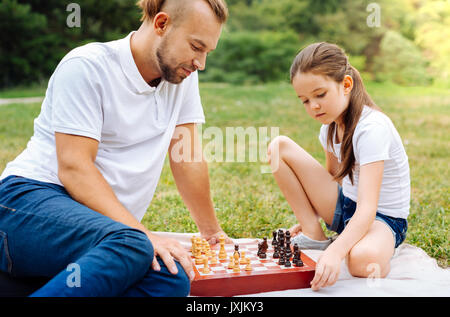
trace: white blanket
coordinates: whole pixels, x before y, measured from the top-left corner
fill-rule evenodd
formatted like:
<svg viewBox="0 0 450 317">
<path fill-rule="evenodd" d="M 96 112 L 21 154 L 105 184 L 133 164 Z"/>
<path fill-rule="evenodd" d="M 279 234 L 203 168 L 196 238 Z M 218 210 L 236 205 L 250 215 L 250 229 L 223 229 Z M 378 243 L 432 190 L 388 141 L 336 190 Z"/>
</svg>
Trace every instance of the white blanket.
<svg viewBox="0 0 450 317">
<path fill-rule="evenodd" d="M 321 289 L 318 291 L 313 291 L 309 288 L 305 289 L 296 289 L 263 293 L 257 294 L 258 297 L 264 296 L 273 297 L 294 297 L 299 296 L 303 297 L 307 296 L 311 297 L 330 296 L 347 297 L 351 296 L 364 297 L 374 297 L 378 296 L 389 297 L 395 296 L 408 297 L 450 297 L 450 269 L 444 269 L 438 266 L 436 260 L 430 257 L 420 248 L 404 243 L 397 248 L 395 253 L 391 260 L 391 268 L 390 272 L 386 278 L 358 278 L 350 275 L 344 261 L 343 260 L 339 280 L 332 286 Z M 191 244 L 190 239 L 193 234 L 198 235 L 198 233 L 180 233 L 158 232 L 158 234 L 178 240 L 184 246 L 189 247 Z M 311 258 L 317 261 L 318 258 L 323 251 L 313 250 L 301 250 Z M 232 239 L 236 243 L 253 242 L 257 243 L 260 240 L 254 239 Z M 245 296 L 255 296 L 256 294 L 251 294 Z"/>
</svg>

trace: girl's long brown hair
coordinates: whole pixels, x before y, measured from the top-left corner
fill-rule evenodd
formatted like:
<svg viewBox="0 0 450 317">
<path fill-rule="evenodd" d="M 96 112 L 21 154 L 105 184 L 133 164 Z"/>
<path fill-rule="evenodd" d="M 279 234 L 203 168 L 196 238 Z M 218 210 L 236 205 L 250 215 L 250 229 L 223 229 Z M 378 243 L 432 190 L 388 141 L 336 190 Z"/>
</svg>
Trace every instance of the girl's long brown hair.
<svg viewBox="0 0 450 317">
<path fill-rule="evenodd" d="M 350 96 L 349 105 L 342 115 L 342 121 L 344 125 L 344 133 L 341 142 L 341 164 L 334 178 L 338 182 L 348 175 L 353 185 L 353 172 L 355 161 L 352 140 L 355 128 L 361 115 L 364 105 L 380 110 L 373 101 L 365 89 L 362 79 L 358 71 L 349 63 L 348 58 L 342 49 L 336 45 L 324 42 L 312 44 L 303 49 L 296 57 L 291 67 L 290 73 L 291 83 L 296 75 L 300 73 L 312 73 L 316 75 L 322 75 L 328 77 L 341 84 L 347 74 L 353 78 L 353 87 Z M 327 145 L 331 147 L 334 152 L 333 139 L 337 126 L 334 121 L 329 125 L 327 137 Z"/>
</svg>

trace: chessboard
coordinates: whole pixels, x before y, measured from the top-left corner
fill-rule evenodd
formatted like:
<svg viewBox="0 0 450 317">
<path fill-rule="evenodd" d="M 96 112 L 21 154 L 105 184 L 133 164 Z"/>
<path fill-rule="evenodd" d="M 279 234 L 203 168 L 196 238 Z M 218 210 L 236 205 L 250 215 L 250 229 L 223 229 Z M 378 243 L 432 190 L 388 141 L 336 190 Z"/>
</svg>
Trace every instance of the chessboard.
<svg viewBox="0 0 450 317">
<path fill-rule="evenodd" d="M 315 262 L 305 254 L 297 249 L 293 255 L 291 247 L 284 242 L 284 247 L 276 246 L 281 243 L 275 239 L 270 244 L 265 238 L 258 243 L 246 243 L 237 245 L 225 244 L 223 238 L 219 244 L 211 246 L 205 241 L 199 242 L 193 236 L 192 241 L 191 255 L 193 262 L 195 277 L 191 285 L 190 295 L 195 296 L 225 296 L 225 297 L 291 289 L 308 288 L 315 274 Z M 289 248 L 291 252 L 285 251 Z"/>
</svg>

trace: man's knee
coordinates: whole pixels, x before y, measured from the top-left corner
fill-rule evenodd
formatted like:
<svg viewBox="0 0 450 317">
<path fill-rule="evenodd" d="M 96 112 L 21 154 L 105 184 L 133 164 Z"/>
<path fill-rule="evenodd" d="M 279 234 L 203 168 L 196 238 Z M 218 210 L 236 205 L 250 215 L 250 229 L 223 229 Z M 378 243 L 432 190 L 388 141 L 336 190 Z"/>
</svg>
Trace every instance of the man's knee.
<svg viewBox="0 0 450 317">
<path fill-rule="evenodd" d="M 122 263 L 128 262 L 132 268 L 133 271 L 142 275 L 146 273 L 152 262 L 154 255 L 154 250 L 153 246 L 145 233 L 136 229 L 128 228 L 111 233 L 105 240 L 106 243 L 112 243 L 117 246 L 112 248 L 115 252 L 121 253 L 122 260 L 128 259 Z"/>
<path fill-rule="evenodd" d="M 139 297 L 185 297 L 189 295 L 190 291 L 190 281 L 182 266 L 176 260 L 175 262 L 177 266 L 178 272 L 177 274 L 170 273 L 162 260 L 158 257 L 157 259 L 161 268 L 159 272 L 152 269 L 148 271 L 146 276 L 138 283 L 138 286 L 131 289 L 124 296 Z"/>
<path fill-rule="evenodd" d="M 189 295 L 191 282 L 188 276 L 179 262 L 175 261 L 175 262 L 177 266 L 178 272 L 177 274 L 172 276 L 173 282 L 173 293 L 168 296 L 179 297 L 185 297 Z"/>
</svg>

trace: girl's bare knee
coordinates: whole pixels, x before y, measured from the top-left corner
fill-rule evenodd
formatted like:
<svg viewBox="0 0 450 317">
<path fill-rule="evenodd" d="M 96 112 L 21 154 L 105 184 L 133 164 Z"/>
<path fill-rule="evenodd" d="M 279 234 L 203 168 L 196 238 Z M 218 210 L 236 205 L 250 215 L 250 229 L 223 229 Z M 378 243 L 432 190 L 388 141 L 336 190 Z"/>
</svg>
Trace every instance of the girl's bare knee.
<svg viewBox="0 0 450 317">
<path fill-rule="evenodd" d="M 354 247 L 350 252 L 347 258 L 347 263 L 349 272 L 352 276 L 357 277 L 366 278 L 368 277 L 385 278 L 389 271 L 389 260 L 386 264 L 383 259 L 383 255 L 379 252 L 373 248 Z"/>
<path fill-rule="evenodd" d="M 267 153 L 269 163 L 270 163 L 275 159 L 282 159 L 282 155 L 283 151 L 288 143 L 293 141 L 289 138 L 289 137 L 281 135 L 276 137 L 269 143 Z"/>
</svg>

